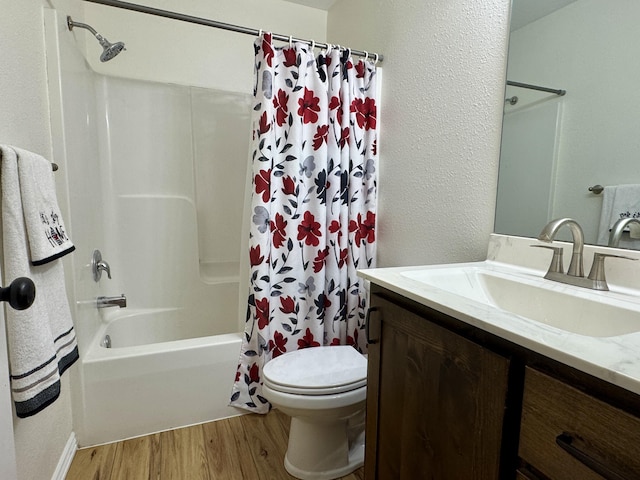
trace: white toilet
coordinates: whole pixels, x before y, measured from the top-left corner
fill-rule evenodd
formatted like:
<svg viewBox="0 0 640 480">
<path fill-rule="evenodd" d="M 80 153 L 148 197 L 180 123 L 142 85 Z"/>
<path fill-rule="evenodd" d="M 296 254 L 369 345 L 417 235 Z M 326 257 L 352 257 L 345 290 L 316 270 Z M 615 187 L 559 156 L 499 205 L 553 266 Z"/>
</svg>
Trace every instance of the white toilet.
<svg viewBox="0 0 640 480">
<path fill-rule="evenodd" d="M 364 418 L 366 391 L 367 359 L 351 346 L 327 346 L 302 349 L 284 354 L 268 362 L 263 368 L 263 395 L 275 408 L 292 417 L 287 452 L 285 458 L 285 468 L 291 475 L 304 480 L 328 480 L 347 475 L 364 464 Z"/>
</svg>

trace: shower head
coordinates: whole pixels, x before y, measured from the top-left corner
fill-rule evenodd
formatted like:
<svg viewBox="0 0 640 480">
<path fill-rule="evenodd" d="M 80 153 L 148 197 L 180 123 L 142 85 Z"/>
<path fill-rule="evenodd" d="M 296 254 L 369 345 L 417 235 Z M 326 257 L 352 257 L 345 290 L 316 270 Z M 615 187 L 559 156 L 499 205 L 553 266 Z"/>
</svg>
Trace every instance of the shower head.
<svg viewBox="0 0 640 480">
<path fill-rule="evenodd" d="M 100 59 L 101 62 L 105 62 L 110 60 L 120 53 L 122 50 L 126 50 L 123 42 L 110 43 L 106 38 L 101 35 L 93 28 L 90 25 L 78 22 L 74 22 L 70 16 L 67 16 L 67 25 L 70 32 L 75 27 L 87 29 L 92 33 L 99 42 L 103 49 Z"/>
</svg>

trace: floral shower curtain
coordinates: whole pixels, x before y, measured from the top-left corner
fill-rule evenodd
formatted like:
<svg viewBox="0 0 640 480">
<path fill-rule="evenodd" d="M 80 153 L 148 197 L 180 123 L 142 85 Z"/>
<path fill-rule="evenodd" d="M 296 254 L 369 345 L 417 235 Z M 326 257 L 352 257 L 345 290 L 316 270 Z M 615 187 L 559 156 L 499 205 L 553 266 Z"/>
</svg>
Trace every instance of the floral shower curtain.
<svg viewBox="0 0 640 480">
<path fill-rule="evenodd" d="M 256 41 L 253 136 L 252 222 L 250 232 L 250 284 L 246 323 L 239 364 L 230 404 L 262 414 L 268 412 L 270 405 L 261 394 L 261 370 L 267 361 L 288 351 L 323 345 L 352 345 L 362 352 L 367 348 L 364 331 L 365 297 L 363 281 L 356 276 L 356 269 L 375 266 L 376 179 L 377 171 L 376 69 L 373 61 L 353 61 L 348 51 L 332 48 L 315 58 L 312 47 L 297 42 L 280 49 L 273 45 L 271 35 L 266 33 Z"/>
</svg>

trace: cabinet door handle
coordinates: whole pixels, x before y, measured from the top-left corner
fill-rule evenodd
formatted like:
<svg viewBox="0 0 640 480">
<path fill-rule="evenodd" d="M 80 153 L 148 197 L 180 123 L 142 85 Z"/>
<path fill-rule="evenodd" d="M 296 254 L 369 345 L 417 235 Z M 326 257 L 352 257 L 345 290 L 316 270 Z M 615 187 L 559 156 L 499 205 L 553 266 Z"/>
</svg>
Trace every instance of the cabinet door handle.
<svg viewBox="0 0 640 480">
<path fill-rule="evenodd" d="M 568 433 L 564 432 L 556 437 L 556 443 L 567 452 L 590 469 L 608 480 L 628 480 L 628 478 L 596 459 L 592 457 L 587 453 L 581 450 L 573 445 L 573 437 Z"/>
<path fill-rule="evenodd" d="M 368 344 L 374 344 L 378 342 L 378 340 L 374 340 L 370 338 L 370 317 L 372 312 L 380 310 L 377 308 L 379 307 L 370 307 L 367 312 L 365 320 L 365 329 L 366 339 Z"/>
</svg>

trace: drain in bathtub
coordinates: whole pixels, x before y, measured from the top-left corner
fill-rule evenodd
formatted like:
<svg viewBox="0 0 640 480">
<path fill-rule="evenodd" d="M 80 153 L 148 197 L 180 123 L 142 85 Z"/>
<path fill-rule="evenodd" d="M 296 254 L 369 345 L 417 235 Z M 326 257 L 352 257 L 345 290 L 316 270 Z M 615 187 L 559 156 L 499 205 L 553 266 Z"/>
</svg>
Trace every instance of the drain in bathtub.
<svg viewBox="0 0 640 480">
<path fill-rule="evenodd" d="M 105 348 L 111 348 L 112 344 L 111 343 L 111 339 L 109 335 L 107 333 L 101 343 L 101 346 Z"/>
</svg>

